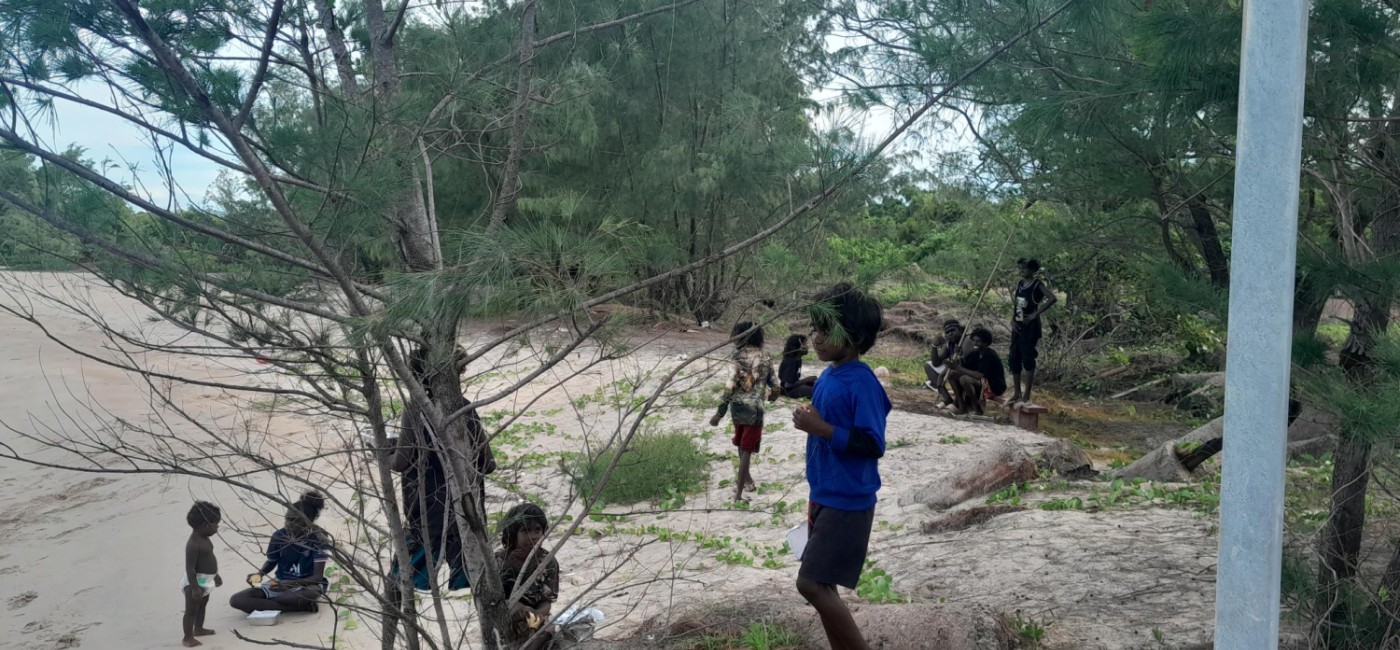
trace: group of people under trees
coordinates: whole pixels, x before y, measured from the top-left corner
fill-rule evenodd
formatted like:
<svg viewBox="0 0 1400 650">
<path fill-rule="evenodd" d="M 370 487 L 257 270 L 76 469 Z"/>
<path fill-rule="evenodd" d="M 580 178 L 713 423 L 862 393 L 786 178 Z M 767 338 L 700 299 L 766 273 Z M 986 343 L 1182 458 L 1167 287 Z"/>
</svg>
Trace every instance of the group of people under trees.
<svg viewBox="0 0 1400 650">
<path fill-rule="evenodd" d="M 735 500 L 756 486 L 749 468 L 762 439 L 766 404 L 781 395 L 811 401 L 793 408 L 793 427 L 806 434 L 806 473 L 809 489 L 806 541 L 796 584 L 798 593 L 817 611 L 832 648 L 862 650 L 869 648 L 836 587 L 855 588 L 865 563 L 880 480 L 877 463 L 886 451 L 885 426 L 892 405 L 873 370 L 860 359 L 874 345 L 884 321 L 879 302 L 844 282 L 815 294 L 811 311 L 811 337 L 797 334 L 787 337 L 777 373 L 763 347 L 763 328 L 747 321 L 734 326 L 733 372 L 710 424 L 716 427 L 727 413 L 734 422 L 733 444 L 740 450 Z M 476 506 L 484 516 L 484 480 L 496 466 L 477 413 L 462 399 L 470 447 L 478 450 L 469 495 L 453 495 L 437 439 L 420 405 L 410 401 L 402 416 L 402 433 L 386 451 L 391 469 L 400 473 L 406 542 L 414 590 L 437 591 L 437 568 L 449 565 L 448 591 L 471 587 L 457 519 L 458 509 Z M 315 611 L 329 588 L 324 569 L 335 543 L 315 522 L 325 504 L 323 496 L 310 491 L 288 508 L 285 525 L 271 535 L 264 565 L 247 579 L 250 586 L 233 595 L 229 603 L 238 610 Z M 551 609 L 558 596 L 560 566 L 539 547 L 550 525 L 544 510 L 526 502 L 510 509 L 501 524 L 501 547 L 496 554 L 506 595 L 521 594 L 511 607 L 506 642 L 532 650 L 552 645 Z M 989 332 L 979 328 L 965 336 L 960 323 L 951 320 L 944 325 L 946 340 L 935 346 L 929 365 L 929 384 L 960 411 L 981 410 L 986 396 L 1005 393 L 1005 378 Z M 202 626 L 211 589 L 222 584 L 210 539 L 217 531 L 221 513 L 215 505 L 198 501 L 189 513 L 190 537 L 182 587 L 186 597 L 184 646 L 201 645 L 196 637 L 214 633 Z M 1017 387 L 1013 400 L 1030 400 L 1042 315 L 1055 301 L 1034 260 L 1023 260 L 1016 289 L 1010 360 Z M 435 373 L 465 373 L 465 351 L 436 368 L 421 349 L 410 356 L 411 369 L 432 398 Z M 819 377 L 802 376 L 801 367 L 810 343 L 819 360 L 828 364 Z M 413 600 L 391 590 L 387 600 L 411 609 Z M 388 584 L 399 584 L 399 561 L 396 556 Z"/>
<path fill-rule="evenodd" d="M 451 496 L 444 459 L 422 407 L 411 401 L 402 414 L 401 436 L 389 439 L 388 460 L 391 469 L 400 474 L 403 520 L 414 591 L 430 593 L 436 586 L 437 567 L 447 563 L 450 574 L 444 592 L 471 588 L 453 504 L 463 503 Z M 325 505 L 325 497 L 310 490 L 288 508 L 284 526 L 271 534 L 264 564 L 246 579 L 249 587 L 231 595 L 230 606 L 242 611 L 317 612 L 331 585 L 324 574 L 334 543 L 329 533 L 315 523 Z M 505 594 L 511 594 L 521 580 L 532 579 L 511 608 L 506 640 L 525 649 L 545 648 L 550 644 L 553 633 L 545 628 L 558 595 L 559 567 L 555 559 L 538 547 L 550 525 L 542 508 L 523 502 L 507 512 L 501 524 L 501 548 L 496 552 Z M 187 544 L 185 576 L 181 584 L 186 600 L 183 626 L 185 647 L 202 646 L 197 637 L 215 634 L 203 626 L 211 590 L 222 585 L 211 539 L 221 520 L 220 508 L 208 502 L 196 502 L 186 517 L 192 532 Z M 473 498 L 484 515 L 485 477 L 497 468 L 478 415 L 463 399 L 467 434 L 478 452 L 474 465 Z M 412 371 L 432 398 L 435 371 L 421 347 L 409 357 Z M 397 593 L 399 559 L 394 557 L 387 585 L 388 602 L 402 603 L 410 611 L 414 600 Z M 465 351 L 459 348 L 451 364 L 458 376 L 465 372 Z"/>
<path fill-rule="evenodd" d="M 939 408 L 961 415 L 971 412 L 983 416 L 987 401 L 1002 401 L 1008 388 L 1002 359 L 993 348 L 994 337 L 987 328 L 977 327 L 969 333 L 957 319 L 949 319 L 942 324 L 943 335 L 936 338 L 925 366 L 926 386 L 937 392 L 942 399 Z M 1004 401 L 1008 407 L 1030 404 L 1037 366 L 1038 346 L 1043 334 L 1042 315 L 1058 301 L 1045 279 L 1039 278 L 1040 264 L 1036 259 L 1022 259 L 1017 261 L 1020 277 L 1012 289 L 1013 311 L 1007 360 L 1012 376 L 1012 396 Z"/>
</svg>

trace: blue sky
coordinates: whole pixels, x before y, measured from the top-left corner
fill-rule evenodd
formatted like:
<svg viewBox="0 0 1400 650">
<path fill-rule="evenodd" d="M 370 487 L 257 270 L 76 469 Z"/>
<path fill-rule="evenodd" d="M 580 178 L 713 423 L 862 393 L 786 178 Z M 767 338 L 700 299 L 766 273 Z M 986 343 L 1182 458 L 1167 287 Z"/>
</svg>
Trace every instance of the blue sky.
<svg viewBox="0 0 1400 650">
<path fill-rule="evenodd" d="M 170 171 L 176 185 L 171 187 L 151 139 L 145 131 L 120 118 L 95 109 L 56 99 L 52 119 L 33 122 L 42 145 L 52 150 L 62 151 L 74 144 L 86 150 L 86 158 L 98 163 L 107 162 L 117 167 L 104 170 L 111 179 L 136 188 L 155 203 L 165 206 L 187 206 L 203 201 L 207 189 L 217 177 L 221 167 L 180 147 L 170 147 L 168 142 L 160 142 L 170 156 Z M 79 84 L 74 91 L 88 100 L 110 102 L 101 84 Z"/>
</svg>

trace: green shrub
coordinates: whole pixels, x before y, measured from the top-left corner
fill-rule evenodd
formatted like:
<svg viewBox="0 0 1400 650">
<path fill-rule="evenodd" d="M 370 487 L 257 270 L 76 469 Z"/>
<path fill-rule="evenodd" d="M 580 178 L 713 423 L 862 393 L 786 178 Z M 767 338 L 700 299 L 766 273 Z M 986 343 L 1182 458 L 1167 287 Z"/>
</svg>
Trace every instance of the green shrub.
<svg viewBox="0 0 1400 650">
<path fill-rule="evenodd" d="M 704 489 L 709 472 L 710 459 L 691 437 L 683 433 L 666 433 L 662 434 L 643 434 L 634 439 L 628 449 L 624 451 L 615 469 L 602 490 L 600 497 L 603 503 L 626 504 L 652 500 L 675 500 L 678 496 Z M 615 450 L 609 448 L 587 459 L 574 475 L 576 486 L 585 494 L 591 494 L 598 484 L 612 459 Z"/>
</svg>

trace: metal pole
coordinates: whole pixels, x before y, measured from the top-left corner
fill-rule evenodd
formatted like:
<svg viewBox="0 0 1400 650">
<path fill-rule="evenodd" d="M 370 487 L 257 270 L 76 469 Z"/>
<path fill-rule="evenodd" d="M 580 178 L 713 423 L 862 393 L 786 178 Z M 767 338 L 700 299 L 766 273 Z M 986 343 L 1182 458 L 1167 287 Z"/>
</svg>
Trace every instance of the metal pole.
<svg viewBox="0 0 1400 650">
<path fill-rule="evenodd" d="M 1244 10 L 1230 286 L 1220 543 L 1216 595 L 1215 646 L 1218 650 L 1276 649 L 1278 641 L 1287 416 L 1292 332 L 1292 319 L 1308 6 L 1307 0 L 1246 0 Z"/>
</svg>

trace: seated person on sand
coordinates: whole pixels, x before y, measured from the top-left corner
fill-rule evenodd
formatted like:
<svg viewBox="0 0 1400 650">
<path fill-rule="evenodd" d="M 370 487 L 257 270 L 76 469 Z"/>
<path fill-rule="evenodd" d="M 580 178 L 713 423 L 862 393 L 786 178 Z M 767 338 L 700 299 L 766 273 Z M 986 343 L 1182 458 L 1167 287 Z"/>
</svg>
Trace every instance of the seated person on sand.
<svg viewBox="0 0 1400 650">
<path fill-rule="evenodd" d="M 324 497 L 312 490 L 304 495 L 288 509 L 285 527 L 274 532 L 267 548 L 267 560 L 257 573 L 249 576 L 249 583 L 261 582 L 261 586 L 254 586 L 235 593 L 230 600 L 231 606 L 246 613 L 261 610 L 271 610 L 289 612 L 318 612 L 318 602 L 326 592 L 328 581 L 324 575 L 330 544 L 329 534 L 314 524 L 324 506 Z M 276 569 L 271 578 L 267 576 Z"/>
<path fill-rule="evenodd" d="M 960 359 L 952 359 L 947 362 L 954 396 L 955 412 L 961 416 L 970 410 L 983 416 L 986 401 L 1005 394 L 1007 387 L 1005 372 L 1001 359 L 991 347 L 993 335 L 983 327 L 972 331 L 969 336 L 974 350 L 966 354 Z"/>
<path fill-rule="evenodd" d="M 548 518 L 541 508 L 531 503 L 522 503 L 509 510 L 502 521 L 502 547 L 496 554 L 501 573 L 504 594 L 509 599 L 517 589 L 522 589 L 519 601 L 511 605 L 506 640 L 513 646 L 520 643 L 521 650 L 542 650 L 550 647 L 556 631 L 550 623 L 552 607 L 558 596 L 560 570 L 557 560 L 540 547 L 548 528 Z M 521 587 L 520 583 L 536 575 L 540 574 L 527 586 Z"/>
<path fill-rule="evenodd" d="M 815 376 L 801 376 L 803 358 L 808 352 L 807 337 L 799 334 L 793 334 L 786 339 L 778 372 L 780 384 L 780 394 L 786 397 L 808 399 L 812 397 L 816 380 Z"/>
<path fill-rule="evenodd" d="M 927 379 L 925 386 L 939 393 L 943 400 L 937 408 L 943 409 L 952 408 L 955 401 L 948 391 L 949 376 L 948 363 L 970 351 L 965 344 L 963 326 L 955 319 L 948 319 L 943 324 L 943 336 L 935 336 L 930 353 L 930 359 L 924 366 Z"/>
</svg>

